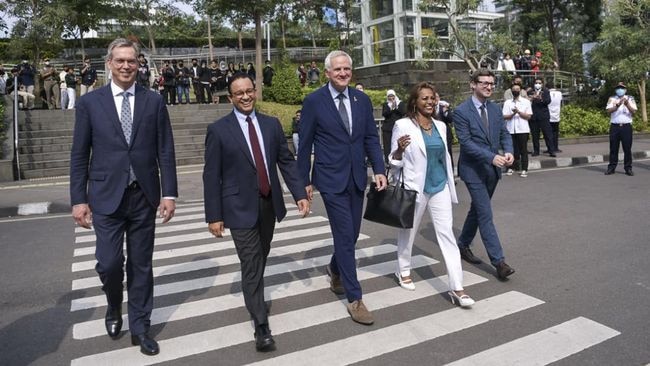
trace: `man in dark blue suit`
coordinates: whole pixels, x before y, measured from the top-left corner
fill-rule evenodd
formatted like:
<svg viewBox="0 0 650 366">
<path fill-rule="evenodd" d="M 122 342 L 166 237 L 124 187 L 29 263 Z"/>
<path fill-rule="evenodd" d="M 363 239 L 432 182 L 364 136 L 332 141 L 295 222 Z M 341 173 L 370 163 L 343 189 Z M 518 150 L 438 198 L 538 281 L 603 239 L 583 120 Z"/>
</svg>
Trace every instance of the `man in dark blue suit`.
<svg viewBox="0 0 650 366">
<path fill-rule="evenodd" d="M 71 152 L 70 191 L 73 217 L 78 225 L 87 228 L 94 226 L 96 237 L 96 269 L 102 282 L 108 305 L 105 322 L 108 335 L 117 339 L 122 326 L 121 308 L 123 299 L 124 260 L 123 243 L 126 234 L 127 257 L 126 261 L 128 304 L 128 317 L 132 344 L 139 345 L 142 353 L 152 355 L 159 353 L 159 345 L 148 335 L 153 302 L 153 275 L 152 268 L 156 207 L 165 224 L 174 216 L 177 185 L 174 145 L 170 120 L 163 100 L 161 96 L 136 85 L 138 45 L 126 39 L 117 39 L 109 45 L 106 64 L 112 75 L 110 84 L 80 98 L 76 107 L 73 143 Z"/>
<path fill-rule="evenodd" d="M 500 107 L 488 100 L 494 89 L 494 73 L 485 69 L 479 69 L 473 73 L 470 85 L 473 93 L 471 97 L 456 108 L 453 114 L 453 120 L 460 145 L 458 168 L 460 178 L 465 182 L 471 197 L 471 206 L 458 241 L 462 259 L 477 264 L 482 262 L 472 254 L 470 247 L 478 229 L 491 262 L 495 266 L 498 278 L 503 281 L 515 271 L 505 263 L 502 247 L 494 225 L 491 204 L 491 198 L 501 177 L 501 168 L 512 165 L 514 159 L 512 141 L 505 124 Z M 503 150 L 503 155 L 498 151 Z"/>
<path fill-rule="evenodd" d="M 387 184 L 382 152 L 370 100 L 364 93 L 348 86 L 352 75 L 352 61 L 349 55 L 342 51 L 333 51 L 325 58 L 325 72 L 330 82 L 305 98 L 302 109 L 298 163 L 300 174 L 308 184 L 307 190 L 311 200 L 313 192 L 312 184 L 320 191 L 329 217 L 334 243 L 334 253 L 330 263 L 326 269 L 331 278 L 331 290 L 337 294 L 345 293 L 348 300 L 348 311 L 354 321 L 368 325 L 373 323 L 373 317 L 363 303 L 361 287 L 357 279 L 355 256 L 355 246 L 359 234 L 362 216 L 363 196 L 367 182 L 367 169 L 365 159 L 367 155 L 372 164 L 378 190 L 383 190 Z M 314 151 L 313 171 L 311 158 L 312 144 Z"/>
<path fill-rule="evenodd" d="M 246 307 L 255 323 L 256 350 L 263 352 L 275 350 L 275 345 L 268 323 L 268 312 L 264 299 L 264 270 L 269 252 L 276 220 L 280 221 L 287 215 L 278 173 L 279 168 L 286 184 L 293 196 L 303 217 L 308 215 L 310 206 L 305 188 L 305 182 L 299 177 L 293 155 L 290 151 L 281 125 L 278 119 L 255 112 L 256 90 L 251 76 L 242 72 L 231 77 L 228 87 L 229 98 L 234 107 L 233 112 L 208 126 L 206 138 L 205 165 L 203 174 L 206 221 L 210 232 L 217 237 L 222 237 L 225 227 L 229 227 L 241 264 L 242 290 Z"/>
</svg>

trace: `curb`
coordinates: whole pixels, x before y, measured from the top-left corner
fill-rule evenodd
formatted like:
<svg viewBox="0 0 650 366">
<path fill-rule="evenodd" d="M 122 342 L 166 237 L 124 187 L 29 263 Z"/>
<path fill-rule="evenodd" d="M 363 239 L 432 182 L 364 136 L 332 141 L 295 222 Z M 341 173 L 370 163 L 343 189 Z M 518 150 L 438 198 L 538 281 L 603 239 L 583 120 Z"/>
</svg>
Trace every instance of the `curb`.
<svg viewBox="0 0 650 366">
<path fill-rule="evenodd" d="M 550 157 L 542 159 L 529 159 L 529 170 L 537 170 L 553 168 L 568 167 L 585 165 L 597 163 L 604 163 L 609 161 L 609 154 L 595 154 L 597 155 L 592 155 L 573 157 L 562 157 L 552 158 Z M 632 156 L 633 160 L 638 159 L 650 158 L 650 150 L 644 151 L 633 151 Z M 619 161 L 622 161 L 624 157 L 624 153 L 619 153 Z"/>
</svg>

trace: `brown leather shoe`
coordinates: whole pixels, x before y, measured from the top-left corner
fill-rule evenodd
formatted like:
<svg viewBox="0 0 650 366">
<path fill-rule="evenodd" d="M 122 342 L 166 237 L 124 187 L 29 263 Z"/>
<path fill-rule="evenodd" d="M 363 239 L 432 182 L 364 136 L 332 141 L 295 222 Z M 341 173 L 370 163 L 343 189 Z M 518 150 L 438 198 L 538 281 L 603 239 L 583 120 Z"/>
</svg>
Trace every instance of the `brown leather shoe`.
<svg viewBox="0 0 650 366">
<path fill-rule="evenodd" d="M 503 281 L 507 279 L 507 277 L 515 273 L 515 272 L 516 271 L 503 261 L 496 265 L 497 276 L 499 280 Z"/>
<path fill-rule="evenodd" d="M 347 308 L 348 312 L 353 320 L 358 323 L 365 325 L 370 325 L 374 323 L 374 320 L 372 314 L 365 306 L 361 299 L 347 304 Z"/>
<path fill-rule="evenodd" d="M 338 274 L 334 274 L 331 269 L 329 263 L 326 267 L 326 271 L 328 275 L 330 278 L 330 290 L 336 294 L 341 295 L 345 294 L 345 291 L 340 279 L 340 275 Z"/>
</svg>

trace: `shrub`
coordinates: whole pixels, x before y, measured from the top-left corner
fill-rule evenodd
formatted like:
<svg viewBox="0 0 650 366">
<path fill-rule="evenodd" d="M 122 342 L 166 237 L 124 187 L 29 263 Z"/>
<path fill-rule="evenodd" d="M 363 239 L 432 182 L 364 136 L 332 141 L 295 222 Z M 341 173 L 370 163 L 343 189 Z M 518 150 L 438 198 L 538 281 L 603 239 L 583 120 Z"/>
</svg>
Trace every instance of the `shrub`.
<svg viewBox="0 0 650 366">
<path fill-rule="evenodd" d="M 0 159 L 3 159 L 4 157 L 3 145 L 5 141 L 6 137 L 6 132 L 7 126 L 5 122 L 6 122 L 4 117 L 5 105 L 4 107 L 5 98 L 1 97 L 0 98 Z"/>
<path fill-rule="evenodd" d="M 261 102 L 258 101 L 256 104 L 256 109 L 261 113 L 278 118 L 282 124 L 284 132 L 286 136 L 291 136 L 291 123 L 296 111 L 302 107 L 299 105 L 288 105 L 265 101 Z"/>
<path fill-rule="evenodd" d="M 572 104 L 563 107 L 561 113 L 560 134 L 564 137 L 584 136 L 601 135 L 608 134 L 609 130 L 609 118 L 605 113 L 604 109 L 601 110 L 593 108 L 586 109 Z"/>
<path fill-rule="evenodd" d="M 278 103 L 294 105 L 302 103 L 303 95 L 299 81 L 292 66 L 288 64 L 280 64 L 273 79 L 272 87 L 264 87 L 263 92 L 263 96 L 265 100 Z"/>
</svg>

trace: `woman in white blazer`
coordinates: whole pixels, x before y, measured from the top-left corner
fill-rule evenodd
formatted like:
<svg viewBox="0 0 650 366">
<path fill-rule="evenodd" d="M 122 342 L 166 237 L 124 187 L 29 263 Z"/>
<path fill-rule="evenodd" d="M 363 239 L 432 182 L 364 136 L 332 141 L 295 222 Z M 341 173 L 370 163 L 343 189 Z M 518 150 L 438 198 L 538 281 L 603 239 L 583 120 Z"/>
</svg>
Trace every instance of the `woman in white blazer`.
<svg viewBox="0 0 650 366">
<path fill-rule="evenodd" d="M 407 117 L 396 121 L 392 132 L 390 161 L 391 173 L 396 181 L 403 175 L 404 183 L 407 188 L 418 192 L 415 209 L 414 225 L 412 229 L 400 229 L 397 236 L 398 246 L 397 252 L 398 260 L 398 270 L 395 274 L 400 286 L 408 290 L 415 290 L 415 285 L 410 275 L 412 246 L 425 210 L 429 212 L 447 269 L 450 290 L 448 293 L 452 302 L 464 307 L 474 305 L 474 300 L 466 294 L 462 286 L 463 277 L 460 254 L 453 231 L 452 203 L 458 203 L 455 187 L 452 164 L 447 147 L 446 136 L 447 132 L 445 123 L 434 119 L 436 90 L 434 86 L 427 82 L 421 82 L 412 89 L 407 104 Z"/>
</svg>

